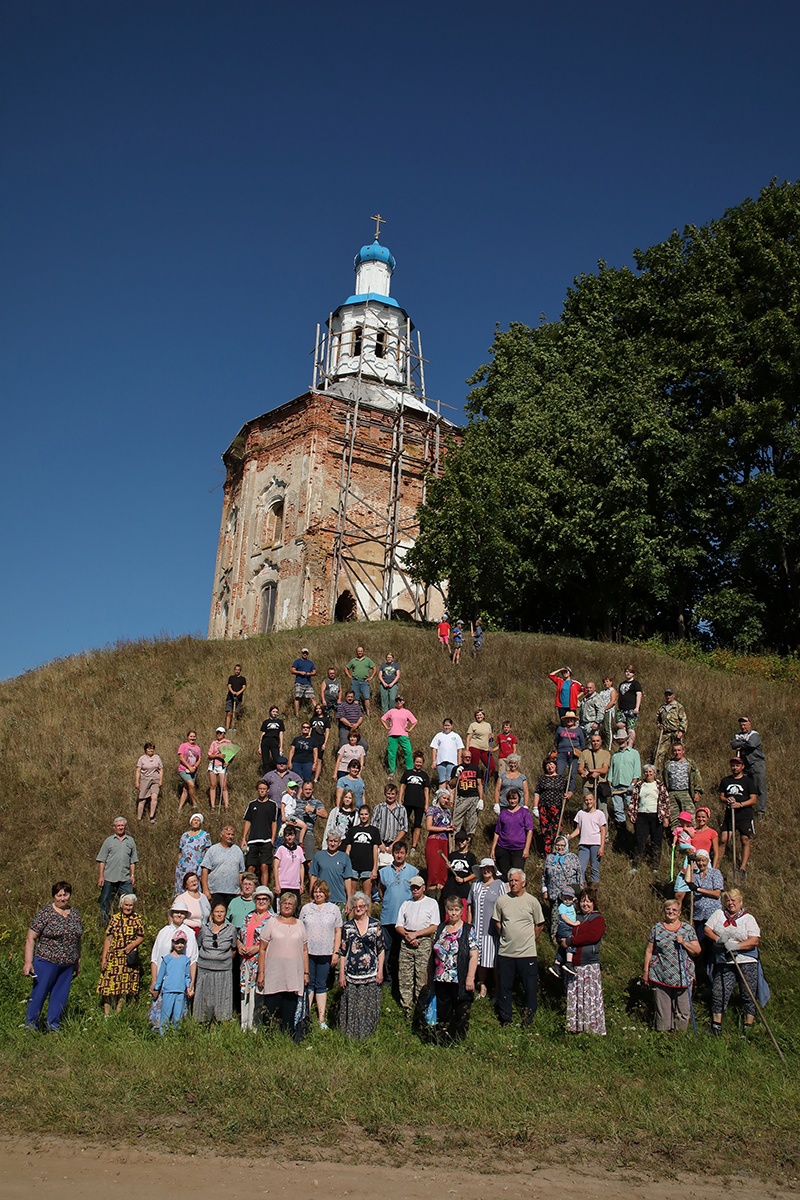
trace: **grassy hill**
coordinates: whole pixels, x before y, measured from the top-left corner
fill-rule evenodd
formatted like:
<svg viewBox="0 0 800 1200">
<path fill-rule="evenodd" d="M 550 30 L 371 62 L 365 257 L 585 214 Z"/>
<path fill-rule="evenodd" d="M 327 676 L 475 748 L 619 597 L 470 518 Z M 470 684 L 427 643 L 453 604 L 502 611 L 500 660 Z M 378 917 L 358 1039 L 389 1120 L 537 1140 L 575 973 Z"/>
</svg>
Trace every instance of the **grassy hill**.
<svg viewBox="0 0 800 1200">
<path fill-rule="evenodd" d="M 37 1129 L 58 1106 L 60 1132 L 143 1136 L 232 1150 L 248 1144 L 263 1124 L 250 1102 L 256 1091 L 287 1103 L 311 1134 L 308 1145 L 332 1143 L 355 1124 L 366 1144 L 426 1150 L 457 1134 L 467 1155 L 480 1161 L 488 1133 L 496 1145 L 546 1161 L 569 1131 L 591 1142 L 603 1161 L 692 1167 L 725 1150 L 728 1119 L 719 1110 L 730 1099 L 742 1108 L 737 1127 L 753 1129 L 746 1156 L 753 1170 L 771 1176 L 797 1173 L 798 933 L 793 911 L 800 873 L 800 812 L 795 795 L 796 739 L 800 709 L 794 690 L 751 674 L 720 672 L 658 652 L 532 635 L 489 634 L 482 659 L 452 668 L 432 633 L 394 623 L 286 632 L 233 644 L 186 639 L 130 644 L 60 661 L 0 685 L 1 775 L 0 1025 L 4 1034 L 0 1063 L 10 1084 L 0 1102 L 0 1128 Z M 240 1036 L 238 1029 L 188 1030 L 155 1045 L 147 1030 L 144 1005 L 104 1024 L 93 997 L 98 953 L 95 853 L 118 812 L 135 824 L 134 766 L 144 740 L 153 740 L 166 765 L 166 786 L 156 826 L 134 826 L 141 861 L 136 882 L 149 932 L 162 926 L 185 815 L 178 816 L 175 748 L 192 726 L 205 750 L 221 717 L 227 676 L 238 660 L 248 680 L 247 705 L 236 736 L 242 748 L 231 771 L 231 814 L 238 826 L 258 775 L 258 730 L 270 704 L 278 704 L 294 735 L 289 664 L 306 643 L 320 672 L 349 660 L 360 638 L 374 660 L 391 649 L 402 666 L 402 690 L 420 721 L 414 743 L 425 748 L 447 714 L 463 732 L 476 707 L 483 707 L 497 730 L 504 718 L 514 722 L 527 775 L 533 776 L 552 739 L 552 688 L 546 673 L 567 661 L 578 679 L 620 677 L 632 656 L 645 691 L 638 745 L 644 759 L 653 749 L 656 711 L 666 685 L 675 687 L 689 714 L 688 752 L 700 765 L 709 795 L 724 772 L 738 713 L 746 709 L 765 740 L 770 783 L 770 815 L 759 827 L 747 887 L 747 904 L 762 923 L 764 964 L 775 996 L 766 1013 L 788 1059 L 783 1068 L 762 1030 L 751 1044 L 740 1043 L 730 1018 L 722 1044 L 705 1038 L 706 1009 L 698 1004 L 699 1037 L 667 1038 L 648 1031 L 646 1001 L 636 987 L 646 936 L 659 908 L 646 876 L 630 876 L 628 859 L 610 853 L 604 863 L 599 897 L 608 925 L 603 958 L 609 1037 L 600 1041 L 566 1038 L 559 994 L 545 983 L 534 1034 L 498 1030 L 487 1003 L 477 1004 L 468 1045 L 449 1052 L 423 1046 L 410 1035 L 388 997 L 379 1035 L 365 1047 L 317 1034 L 302 1048 Z M 58 877 L 71 878 L 88 930 L 85 970 L 73 988 L 72 1017 L 59 1038 L 26 1039 L 19 1028 L 28 985 L 19 977 L 26 921 Z M 366 775 L 368 798 L 376 802 L 385 779 L 379 764 L 386 737 L 373 715 Z M 529 862 L 530 887 L 538 891 L 539 857 Z M 332 795 L 331 754 L 320 795 Z M 675 1136 L 691 1148 L 673 1161 Z M 220 818 L 207 815 L 207 828 L 214 835 Z M 476 854 L 487 846 L 478 832 Z"/>
</svg>

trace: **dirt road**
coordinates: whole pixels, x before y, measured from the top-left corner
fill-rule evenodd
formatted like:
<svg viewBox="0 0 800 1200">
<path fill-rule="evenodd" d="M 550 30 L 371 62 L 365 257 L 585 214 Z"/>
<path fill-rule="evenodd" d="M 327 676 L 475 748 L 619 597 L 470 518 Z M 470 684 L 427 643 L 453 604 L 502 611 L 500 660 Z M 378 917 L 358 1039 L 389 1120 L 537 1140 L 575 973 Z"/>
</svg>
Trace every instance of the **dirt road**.
<svg viewBox="0 0 800 1200">
<path fill-rule="evenodd" d="M 660 1200 L 679 1193 L 684 1200 L 762 1200 L 766 1197 L 797 1197 L 795 1188 L 766 1184 L 751 1176 L 642 1179 L 633 1171 L 601 1171 L 595 1179 L 585 1170 L 565 1166 L 522 1169 L 488 1175 L 454 1164 L 447 1167 L 420 1165 L 399 1152 L 400 1165 L 347 1165 L 340 1162 L 229 1158 L 212 1155 L 176 1155 L 138 1147 L 113 1149 L 76 1141 L 0 1138 L 0 1192 L 5 1200 L 28 1200 L 33 1193 L 53 1196 L 60 1200 L 139 1200 L 143 1194 L 158 1200 L 197 1200 L 197 1196 L 286 1200 L 339 1200 L 371 1194 L 394 1200 L 447 1200 L 452 1196 L 462 1200 L 500 1200 L 517 1195 L 528 1200 L 551 1200 L 554 1194 L 566 1200 Z"/>
</svg>

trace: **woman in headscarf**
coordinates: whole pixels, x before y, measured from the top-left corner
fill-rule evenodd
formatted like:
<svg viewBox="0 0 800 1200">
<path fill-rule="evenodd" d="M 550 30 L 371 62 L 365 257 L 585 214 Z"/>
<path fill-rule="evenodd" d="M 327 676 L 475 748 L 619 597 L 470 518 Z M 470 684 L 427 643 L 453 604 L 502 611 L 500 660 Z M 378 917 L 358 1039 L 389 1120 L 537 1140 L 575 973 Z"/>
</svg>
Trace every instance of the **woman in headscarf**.
<svg viewBox="0 0 800 1200">
<path fill-rule="evenodd" d="M 570 851 L 566 835 L 560 834 L 555 840 L 553 851 L 546 855 L 543 868 L 541 887 L 543 899 L 551 905 L 550 930 L 551 941 L 555 944 L 558 921 L 558 904 L 561 891 L 566 887 L 571 887 L 577 892 L 582 888 L 583 873 L 578 856 Z"/>
</svg>

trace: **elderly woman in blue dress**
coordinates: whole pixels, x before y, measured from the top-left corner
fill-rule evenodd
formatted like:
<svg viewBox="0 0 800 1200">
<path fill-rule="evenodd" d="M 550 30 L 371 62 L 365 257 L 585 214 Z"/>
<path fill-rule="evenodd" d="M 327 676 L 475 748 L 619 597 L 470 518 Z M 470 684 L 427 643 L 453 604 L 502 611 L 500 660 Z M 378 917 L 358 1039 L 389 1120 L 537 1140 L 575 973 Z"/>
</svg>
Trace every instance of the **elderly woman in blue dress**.
<svg viewBox="0 0 800 1200">
<path fill-rule="evenodd" d="M 481 998 L 486 998 L 491 982 L 493 994 L 496 990 L 496 960 L 499 937 L 493 921 L 494 907 L 497 899 L 507 891 L 505 883 L 498 878 L 498 870 L 494 861 L 488 857 L 481 860 L 478 869 L 478 878 L 471 886 L 468 897 L 467 923 L 473 927 L 478 941 L 477 995 Z"/>
</svg>

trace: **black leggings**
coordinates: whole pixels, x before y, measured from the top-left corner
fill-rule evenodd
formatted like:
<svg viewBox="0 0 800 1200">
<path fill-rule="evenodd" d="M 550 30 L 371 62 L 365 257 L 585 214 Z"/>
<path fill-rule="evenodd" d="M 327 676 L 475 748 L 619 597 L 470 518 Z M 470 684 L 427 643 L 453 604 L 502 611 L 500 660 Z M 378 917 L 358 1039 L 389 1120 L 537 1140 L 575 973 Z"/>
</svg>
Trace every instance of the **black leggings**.
<svg viewBox="0 0 800 1200">
<path fill-rule="evenodd" d="M 408 827 L 410 831 L 422 828 L 424 810 L 422 807 L 410 806 L 403 804 L 408 817 Z"/>
</svg>

